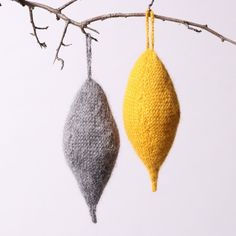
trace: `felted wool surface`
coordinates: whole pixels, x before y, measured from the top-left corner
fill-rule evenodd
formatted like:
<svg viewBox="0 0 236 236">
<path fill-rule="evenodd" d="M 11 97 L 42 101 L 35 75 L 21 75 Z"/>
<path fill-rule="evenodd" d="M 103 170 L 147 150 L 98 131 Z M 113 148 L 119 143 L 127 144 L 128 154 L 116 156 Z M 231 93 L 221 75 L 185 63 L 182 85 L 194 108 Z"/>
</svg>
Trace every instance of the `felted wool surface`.
<svg viewBox="0 0 236 236">
<path fill-rule="evenodd" d="M 64 130 L 64 140 L 63 138 L 65 156 L 70 167 L 79 185 L 81 191 L 88 205 L 93 222 L 97 223 L 96 214 L 96 207 L 107 183 L 110 177 L 117 158 L 120 144 L 118 130 L 110 109 L 105 93 L 98 83 L 97 83 L 92 79 L 87 79 L 76 96 L 69 113 Z"/>
<path fill-rule="evenodd" d="M 124 124 L 126 132 L 131 143 L 137 153 L 147 168 L 151 179 L 153 192 L 156 191 L 158 174 L 160 168 L 166 158 L 175 138 L 177 127 L 179 122 L 180 114 L 179 104 L 173 84 L 165 67 L 157 55 L 154 50 L 154 43 L 153 41 L 151 49 L 148 42 L 146 51 L 138 58 L 130 74 L 124 98 L 123 112 Z M 153 20 L 154 23 L 154 15 L 152 12 Z"/>
</svg>

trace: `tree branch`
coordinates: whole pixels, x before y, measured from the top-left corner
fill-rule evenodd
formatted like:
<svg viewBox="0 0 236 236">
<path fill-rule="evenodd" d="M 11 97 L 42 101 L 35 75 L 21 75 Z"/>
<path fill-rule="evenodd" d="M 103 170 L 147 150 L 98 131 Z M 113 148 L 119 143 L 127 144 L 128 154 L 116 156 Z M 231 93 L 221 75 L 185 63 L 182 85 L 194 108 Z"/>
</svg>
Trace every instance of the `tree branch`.
<svg viewBox="0 0 236 236">
<path fill-rule="evenodd" d="M 226 42 L 226 41 L 232 44 L 236 45 L 236 41 L 234 41 L 224 36 L 212 29 L 208 27 L 209 26 L 205 24 L 201 24 L 189 21 L 176 18 L 168 17 L 159 15 L 155 15 L 155 18 L 160 20 L 165 21 L 182 24 L 183 25 L 187 26 L 188 29 L 193 30 L 198 33 L 202 32 L 200 29 L 204 30 L 212 34 L 221 39 L 222 42 Z M 82 22 L 81 22 L 83 26 L 87 26 L 92 23 L 98 21 L 103 21 L 107 19 L 123 17 L 123 18 L 134 17 L 143 17 L 147 14 L 143 13 L 110 13 L 112 14 L 108 14 L 95 17 L 86 20 Z"/>
<path fill-rule="evenodd" d="M 71 1 L 58 8 L 58 9 L 60 12 L 69 6 L 76 2 L 78 0 L 71 0 Z"/>
<path fill-rule="evenodd" d="M 40 42 L 37 32 L 37 30 L 46 30 L 48 29 L 48 25 L 47 27 L 37 27 L 34 22 L 33 13 L 33 9 L 30 5 L 28 8 L 29 9 L 30 19 L 31 25 L 32 23 L 33 31 L 35 33 L 30 33 L 34 36 L 35 36 L 36 39 L 41 48 L 46 48 L 47 46 L 45 42 Z"/>
<path fill-rule="evenodd" d="M 25 0 L 12 0 L 18 2 L 20 4 L 24 7 L 26 4 L 25 5 Z"/>
<path fill-rule="evenodd" d="M 69 24 L 73 25 L 81 29 L 82 33 L 87 34 L 86 29 L 94 32 L 99 33 L 97 30 L 90 27 L 91 24 L 98 21 L 103 21 L 108 19 L 119 18 L 143 17 L 145 17 L 145 13 L 116 13 L 106 14 L 98 16 L 82 21 L 78 21 L 74 20 L 62 13 L 62 9 L 63 10 L 77 1 L 78 0 L 72 0 L 62 6 L 58 8 L 54 8 L 48 5 L 43 4 L 35 2 L 24 0 L 12 0 L 24 6 L 28 6 L 30 11 L 30 17 L 34 32 L 34 37 L 35 35 L 37 41 L 41 47 L 45 47 L 46 44 L 40 42 L 37 34 L 37 30 L 41 29 L 45 29 L 48 27 L 41 28 L 35 26 L 33 18 L 33 9 L 36 8 L 42 9 L 56 15 L 57 20 L 61 20 L 65 21 L 65 26 L 59 47 L 57 49 L 55 60 L 58 60 L 62 62 L 62 69 L 64 66 L 64 61 L 58 56 L 62 45 L 63 47 L 64 45 L 63 41 L 67 31 Z M 205 31 L 219 38 L 223 42 L 228 42 L 236 46 L 236 41 L 226 37 L 209 27 L 205 24 L 201 24 L 181 19 L 164 16 L 159 15 L 155 15 L 156 19 L 169 22 L 181 24 L 187 27 L 188 29 L 198 33 Z M 97 38 L 92 38 L 95 40 Z"/>
<path fill-rule="evenodd" d="M 68 20 L 65 24 L 64 30 L 62 36 L 58 47 L 56 51 L 56 55 L 54 60 L 54 64 L 56 60 L 60 61 L 61 63 L 61 71 L 64 67 L 64 61 L 63 59 L 59 57 L 59 53 L 62 46 L 69 46 L 72 44 L 64 44 L 64 40 L 68 27 L 70 23 Z"/>
<path fill-rule="evenodd" d="M 63 10 L 71 5 L 76 2 L 78 1 L 76 0 L 72 0 L 68 2 L 61 6 L 62 7 L 57 8 L 58 12 L 61 13 L 62 11 Z M 56 19 L 59 20 L 60 20 L 60 17 L 57 13 L 56 15 Z"/>
</svg>

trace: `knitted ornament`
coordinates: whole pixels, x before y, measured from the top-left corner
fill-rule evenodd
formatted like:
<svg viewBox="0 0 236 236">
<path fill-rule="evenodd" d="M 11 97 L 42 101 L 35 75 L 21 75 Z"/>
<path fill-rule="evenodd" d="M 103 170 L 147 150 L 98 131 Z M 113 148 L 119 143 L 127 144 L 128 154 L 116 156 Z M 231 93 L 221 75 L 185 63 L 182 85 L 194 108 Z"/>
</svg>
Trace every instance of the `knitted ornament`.
<svg viewBox="0 0 236 236">
<path fill-rule="evenodd" d="M 79 90 L 71 107 L 64 129 L 64 140 L 63 138 L 65 156 L 70 167 L 79 185 L 81 191 L 90 210 L 93 223 L 97 223 L 96 214 L 96 207 L 104 189 L 110 177 L 118 155 L 119 147 L 119 135 L 118 130 L 110 109 L 105 93 L 98 83 L 93 80 L 91 74 L 91 37 L 89 34 L 87 38 L 88 74 L 88 78 Z"/>
<path fill-rule="evenodd" d="M 152 191 L 156 192 L 158 174 L 159 170 L 167 155 L 173 143 L 180 117 L 180 111 L 177 96 L 173 84 L 165 67 L 157 55 L 154 50 L 154 15 L 153 11 L 149 10 L 146 13 L 146 31 L 147 41 L 146 50 L 137 60 L 130 74 L 124 100 L 123 111 L 124 125 L 129 139 L 132 145 L 144 164 L 147 168 L 152 182 Z M 149 26 L 151 23 L 151 40 L 149 33 Z"/>
</svg>

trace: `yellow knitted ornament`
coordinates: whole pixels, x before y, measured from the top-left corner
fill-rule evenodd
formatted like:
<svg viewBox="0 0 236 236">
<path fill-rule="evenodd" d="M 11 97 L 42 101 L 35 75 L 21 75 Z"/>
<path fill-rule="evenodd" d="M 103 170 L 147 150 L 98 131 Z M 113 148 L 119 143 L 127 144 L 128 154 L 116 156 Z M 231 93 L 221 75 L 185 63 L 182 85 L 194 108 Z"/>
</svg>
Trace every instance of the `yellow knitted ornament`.
<svg viewBox="0 0 236 236">
<path fill-rule="evenodd" d="M 130 74 L 124 100 L 123 111 L 124 125 L 129 139 L 137 153 L 147 168 L 149 172 L 152 184 L 152 191 L 156 192 L 158 174 L 159 170 L 167 155 L 171 147 L 175 137 L 180 116 L 180 112 L 178 100 L 173 84 L 165 67 L 160 60 L 154 50 L 154 12 L 148 10 L 146 14 L 146 23 L 147 43 L 146 50 L 139 58 L 136 62 Z M 151 22 L 151 39 L 150 41 L 149 26 Z"/>
</svg>

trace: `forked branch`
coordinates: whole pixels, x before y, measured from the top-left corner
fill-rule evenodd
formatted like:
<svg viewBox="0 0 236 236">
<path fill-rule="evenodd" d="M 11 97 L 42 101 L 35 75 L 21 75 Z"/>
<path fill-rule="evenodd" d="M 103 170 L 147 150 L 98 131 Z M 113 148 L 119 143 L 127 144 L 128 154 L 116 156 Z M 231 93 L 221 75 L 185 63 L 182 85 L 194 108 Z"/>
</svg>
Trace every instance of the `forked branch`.
<svg viewBox="0 0 236 236">
<path fill-rule="evenodd" d="M 39 44 L 41 48 L 46 48 L 47 46 L 45 42 L 40 42 L 37 32 L 37 30 L 47 30 L 49 27 L 48 26 L 44 27 L 39 27 L 35 25 L 33 14 L 33 7 L 29 6 L 28 9 L 29 9 L 30 19 L 31 25 L 32 23 L 33 31 L 35 33 L 31 33 L 31 35 L 35 36 L 36 39 L 38 44 Z"/>
<path fill-rule="evenodd" d="M 57 20 L 61 20 L 65 21 L 65 26 L 61 40 L 58 48 L 57 48 L 55 60 L 59 60 L 62 64 L 62 69 L 64 66 L 64 61 L 59 57 L 59 53 L 62 46 L 66 46 L 63 42 L 69 25 L 73 25 L 81 29 L 82 33 L 87 34 L 86 31 L 87 29 L 96 33 L 100 33 L 95 29 L 90 27 L 91 24 L 98 21 L 103 21 L 108 19 L 119 18 L 141 17 L 145 17 L 145 13 L 114 13 L 97 16 L 83 21 L 78 21 L 74 20 L 63 13 L 62 12 L 63 10 L 78 1 L 76 0 L 72 0 L 68 2 L 60 7 L 56 8 L 43 4 L 35 2 L 24 0 L 12 0 L 17 2 L 23 6 L 28 6 L 30 14 L 31 23 L 33 27 L 34 35 L 38 43 L 42 48 L 46 47 L 46 43 L 41 43 L 37 34 L 37 30 L 41 30 L 43 29 L 45 30 L 49 27 L 37 27 L 34 22 L 33 15 L 33 8 L 37 8 L 45 10 L 55 15 Z M 236 46 L 236 41 L 224 36 L 211 28 L 206 24 L 201 24 L 181 19 L 164 16 L 159 15 L 155 15 L 155 18 L 159 20 L 176 23 L 181 24 L 187 27 L 187 29 L 191 30 L 198 33 L 205 31 L 219 38 L 223 42 L 228 42 Z M 94 41 L 97 39 L 93 37 Z M 153 2 L 152 0 L 150 7 Z"/>
<path fill-rule="evenodd" d="M 54 64 L 56 60 L 60 61 L 61 63 L 61 71 L 64 67 L 64 61 L 60 56 L 59 58 L 59 53 L 62 46 L 69 46 L 72 44 L 66 44 L 64 43 L 64 39 L 66 35 L 67 30 L 69 25 L 69 22 L 66 22 L 65 25 L 63 32 L 58 48 L 56 50 L 56 57 L 55 55 Z"/>
</svg>

